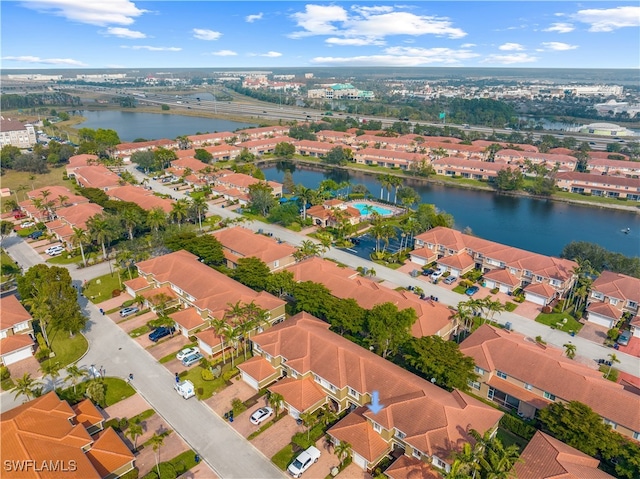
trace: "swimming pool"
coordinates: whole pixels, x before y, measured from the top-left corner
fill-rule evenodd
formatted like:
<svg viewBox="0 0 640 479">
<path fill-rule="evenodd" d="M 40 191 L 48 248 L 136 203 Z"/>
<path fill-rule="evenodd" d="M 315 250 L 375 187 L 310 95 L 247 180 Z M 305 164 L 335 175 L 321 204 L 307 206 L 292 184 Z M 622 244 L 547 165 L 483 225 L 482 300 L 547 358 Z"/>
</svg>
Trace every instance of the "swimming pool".
<svg viewBox="0 0 640 479">
<path fill-rule="evenodd" d="M 370 203 L 351 203 L 350 205 L 358 210 L 362 216 L 366 216 L 372 214 L 370 213 L 374 211 L 383 216 L 389 216 L 393 214 L 393 210 L 386 208 Z"/>
</svg>

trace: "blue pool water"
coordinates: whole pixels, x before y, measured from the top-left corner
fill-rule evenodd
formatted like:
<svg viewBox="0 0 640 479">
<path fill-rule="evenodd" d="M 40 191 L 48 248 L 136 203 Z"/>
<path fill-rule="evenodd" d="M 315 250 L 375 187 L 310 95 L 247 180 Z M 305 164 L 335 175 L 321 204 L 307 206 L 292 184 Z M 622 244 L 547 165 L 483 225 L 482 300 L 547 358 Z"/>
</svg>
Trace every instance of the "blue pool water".
<svg viewBox="0 0 640 479">
<path fill-rule="evenodd" d="M 359 210 L 361 215 L 365 216 L 369 214 L 368 207 L 371 206 L 372 210 L 376 212 L 382 216 L 386 216 L 390 215 L 394 212 L 387 208 L 380 207 L 380 206 L 369 203 L 352 203 L 349 205 Z"/>
</svg>

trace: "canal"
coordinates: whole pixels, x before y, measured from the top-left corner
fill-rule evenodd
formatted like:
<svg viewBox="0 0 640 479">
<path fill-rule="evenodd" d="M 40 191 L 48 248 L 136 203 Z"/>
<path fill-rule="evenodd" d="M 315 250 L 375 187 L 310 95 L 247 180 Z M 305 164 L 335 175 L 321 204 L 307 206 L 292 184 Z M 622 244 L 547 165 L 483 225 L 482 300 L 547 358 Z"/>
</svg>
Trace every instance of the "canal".
<svg viewBox="0 0 640 479">
<path fill-rule="evenodd" d="M 434 184 L 412 179 L 405 179 L 405 185 L 415 189 L 424 203 L 430 203 L 454 216 L 456 229 L 470 227 L 474 235 L 494 241 L 547 255 L 559 255 L 564 245 L 572 241 L 586 241 L 596 243 L 611 251 L 619 252 L 628 256 L 640 256 L 640 215 L 633 212 L 605 209 L 524 197 L 497 195 L 492 192 L 465 189 Z M 295 183 L 316 189 L 322 180 L 330 179 L 365 185 L 372 195 L 379 198 L 380 186 L 374 175 L 339 169 L 326 170 L 296 166 L 287 161 L 265 166 L 262 170 L 268 180 L 282 182 L 285 170 L 291 170 Z M 621 230 L 630 228 L 630 233 L 626 234 Z"/>
</svg>

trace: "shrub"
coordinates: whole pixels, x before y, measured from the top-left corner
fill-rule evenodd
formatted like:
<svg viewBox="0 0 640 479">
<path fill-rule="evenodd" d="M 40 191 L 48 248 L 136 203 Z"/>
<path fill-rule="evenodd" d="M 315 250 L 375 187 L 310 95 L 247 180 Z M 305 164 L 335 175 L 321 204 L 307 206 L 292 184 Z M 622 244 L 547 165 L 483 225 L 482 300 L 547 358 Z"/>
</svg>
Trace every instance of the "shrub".
<svg viewBox="0 0 640 479">
<path fill-rule="evenodd" d="M 128 300 L 122 303 L 122 307 L 125 308 L 131 306 L 135 303 L 135 300 L 133 299 L 129 300 Z"/>
<path fill-rule="evenodd" d="M 3 381 L 9 379 L 11 374 L 9 370 L 6 366 L 0 366 L 0 380 Z"/>
<path fill-rule="evenodd" d="M 232 368 L 231 370 L 227 371 L 222 374 L 222 377 L 225 382 L 227 382 L 239 373 L 239 370 L 236 368 Z"/>
<path fill-rule="evenodd" d="M 119 422 L 119 428 L 122 432 L 123 431 L 128 428 L 129 424 L 129 420 L 125 417 L 123 417 Z"/>
<path fill-rule="evenodd" d="M 202 387 L 198 387 L 196 390 L 197 396 L 200 397 L 203 395 L 203 391 L 204 392 Z"/>
<path fill-rule="evenodd" d="M 39 348 L 37 352 L 35 353 L 35 357 L 38 361 L 42 361 L 49 358 L 51 353 L 51 350 L 45 347 L 43 348 Z"/>
<path fill-rule="evenodd" d="M 122 291 L 118 289 L 114 289 L 111 294 L 112 298 L 114 298 L 120 296 L 121 292 Z"/>
<path fill-rule="evenodd" d="M 120 477 L 120 479 L 138 479 L 139 477 L 139 470 L 136 468 L 134 468 Z"/>
<path fill-rule="evenodd" d="M 493 294 L 497 294 L 499 291 L 499 287 L 498 289 L 497 287 L 492 289 L 489 291 Z"/>
<path fill-rule="evenodd" d="M 620 331 L 618 329 L 614 328 L 609 330 L 608 329 L 607 336 L 608 338 L 613 341 L 616 341 L 620 335 Z"/>
<path fill-rule="evenodd" d="M 210 361 L 203 357 L 199 362 L 200 367 L 207 370 L 211 367 L 211 365 Z"/>
<path fill-rule="evenodd" d="M 205 381 L 211 381 L 215 379 L 215 377 L 213 373 L 208 369 L 202 369 L 201 374 L 202 379 Z"/>
<path fill-rule="evenodd" d="M 104 423 L 104 427 L 105 429 L 111 427 L 117 430 L 121 429 L 120 428 L 120 420 L 117 418 L 113 418 L 111 419 L 110 419 Z"/>
<path fill-rule="evenodd" d="M 527 440 L 530 440 L 536 432 L 536 428 L 528 424 L 522 419 L 518 417 L 511 414 L 505 414 L 500 421 L 500 426 L 516 435 L 521 437 Z"/>
</svg>

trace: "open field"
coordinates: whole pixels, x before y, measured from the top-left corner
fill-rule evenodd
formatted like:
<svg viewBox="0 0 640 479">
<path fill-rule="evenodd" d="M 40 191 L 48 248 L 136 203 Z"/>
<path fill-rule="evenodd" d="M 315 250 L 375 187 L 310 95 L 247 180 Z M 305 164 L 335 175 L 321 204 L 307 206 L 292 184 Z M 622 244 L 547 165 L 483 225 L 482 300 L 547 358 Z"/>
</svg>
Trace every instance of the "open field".
<svg viewBox="0 0 640 479">
<path fill-rule="evenodd" d="M 13 194 L 21 185 L 27 187 L 27 190 L 20 191 L 18 194 L 19 201 L 23 201 L 26 196 L 26 192 L 46 186 L 65 186 L 73 191 L 73 183 L 69 180 L 63 180 L 63 175 L 66 167 L 62 166 L 63 167 L 51 168 L 48 173 L 42 174 L 35 174 L 27 172 L 23 172 L 12 170 L 6 170 L 2 177 L 2 188 L 10 188 Z M 13 197 L 15 200 L 15 193 Z"/>
</svg>

